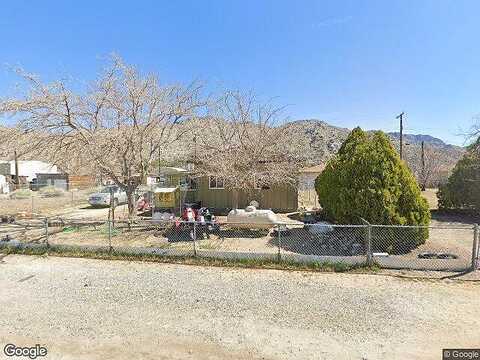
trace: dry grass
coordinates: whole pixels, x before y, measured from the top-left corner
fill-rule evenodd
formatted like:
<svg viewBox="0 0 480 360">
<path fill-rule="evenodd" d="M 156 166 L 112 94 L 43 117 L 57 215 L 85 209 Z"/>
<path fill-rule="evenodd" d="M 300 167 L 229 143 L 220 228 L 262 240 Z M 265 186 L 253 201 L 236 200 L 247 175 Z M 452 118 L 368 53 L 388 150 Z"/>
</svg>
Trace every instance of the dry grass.
<svg viewBox="0 0 480 360">
<path fill-rule="evenodd" d="M 56 215 L 68 209 L 78 207 L 81 205 L 88 205 L 88 197 L 92 190 L 83 190 L 81 191 L 75 191 L 60 193 L 61 195 L 53 197 L 50 197 L 40 192 L 32 192 L 32 195 L 24 198 L 13 199 L 6 195 L 0 195 L 0 215 L 13 215 L 21 213 L 26 214 Z"/>
</svg>

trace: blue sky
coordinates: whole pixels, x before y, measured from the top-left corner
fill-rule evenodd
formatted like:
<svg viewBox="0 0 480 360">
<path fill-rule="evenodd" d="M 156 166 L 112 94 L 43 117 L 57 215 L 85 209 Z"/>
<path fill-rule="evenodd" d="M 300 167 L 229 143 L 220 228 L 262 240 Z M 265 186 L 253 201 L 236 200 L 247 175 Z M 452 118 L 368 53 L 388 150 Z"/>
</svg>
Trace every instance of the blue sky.
<svg viewBox="0 0 480 360">
<path fill-rule="evenodd" d="M 287 112 L 291 119 L 318 118 L 338 126 L 395 131 L 398 125 L 395 116 L 402 110 L 407 113 L 405 132 L 427 133 L 455 144 L 462 144 L 465 138 L 457 135 L 472 125 L 474 116 L 480 113 L 480 28 L 478 20 L 480 1 L 453 0 L 411 1 L 254 1 L 73 1 L 11 1 L 2 3 L 0 11 L 0 64 L 19 65 L 48 79 L 69 75 L 82 80 L 92 79 L 97 73 L 105 56 L 114 51 L 144 71 L 156 71 L 165 82 L 188 82 L 194 79 L 205 80 L 211 89 L 223 87 L 253 90 L 264 99 L 275 98 L 276 103 L 289 104 Z M 5 67 L 0 70 L 0 97 L 12 93 L 17 79 Z"/>
</svg>

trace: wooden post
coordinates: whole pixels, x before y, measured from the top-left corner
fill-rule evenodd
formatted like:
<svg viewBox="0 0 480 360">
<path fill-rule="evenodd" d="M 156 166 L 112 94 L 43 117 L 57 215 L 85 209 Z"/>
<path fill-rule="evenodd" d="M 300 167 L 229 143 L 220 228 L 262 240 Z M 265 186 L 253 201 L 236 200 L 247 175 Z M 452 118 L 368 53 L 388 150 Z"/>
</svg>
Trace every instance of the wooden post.
<svg viewBox="0 0 480 360">
<path fill-rule="evenodd" d="M 422 191 L 425 191 L 426 189 L 426 181 L 425 177 L 426 173 L 425 164 L 425 148 L 424 141 L 422 141 L 421 144 L 421 174 L 422 172 L 421 187 Z"/>
<path fill-rule="evenodd" d="M 403 157 L 403 118 L 405 114 L 406 113 L 402 112 L 395 118 L 399 119 L 400 141 L 400 158 L 402 161 Z"/>
</svg>

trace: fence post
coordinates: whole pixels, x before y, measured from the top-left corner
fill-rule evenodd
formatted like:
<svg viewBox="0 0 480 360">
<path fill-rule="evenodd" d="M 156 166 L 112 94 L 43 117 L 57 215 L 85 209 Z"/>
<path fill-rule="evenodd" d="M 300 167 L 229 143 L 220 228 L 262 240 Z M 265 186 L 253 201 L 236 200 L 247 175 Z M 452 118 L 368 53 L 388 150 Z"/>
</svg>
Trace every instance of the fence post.
<svg viewBox="0 0 480 360">
<path fill-rule="evenodd" d="M 110 219 L 107 220 L 108 228 L 108 235 L 109 249 L 109 253 L 111 253 L 113 249 L 112 246 L 112 223 Z"/>
<path fill-rule="evenodd" d="M 49 235 L 48 222 L 48 218 L 45 218 L 44 222 L 45 230 L 45 242 L 48 249 L 49 246 Z"/>
<path fill-rule="evenodd" d="M 371 266 L 373 262 L 372 249 L 371 250 L 372 238 L 372 226 L 368 221 L 364 220 L 363 221 L 367 224 L 367 228 L 366 247 L 366 260 L 367 266 Z"/>
<path fill-rule="evenodd" d="M 278 245 L 278 251 L 277 258 L 278 262 L 281 262 L 281 231 L 280 226 L 281 225 L 277 224 L 278 242 L 277 247 Z"/>
<path fill-rule="evenodd" d="M 196 221 L 194 221 L 193 224 L 193 254 L 195 258 L 197 256 L 196 245 L 196 236 L 197 238 L 196 229 Z"/>
<path fill-rule="evenodd" d="M 371 247 L 372 241 L 372 226 L 369 222 L 367 230 L 367 265 L 370 266 L 372 265 L 373 261 L 372 251 Z"/>
<path fill-rule="evenodd" d="M 477 266 L 478 252 L 478 242 L 479 228 L 478 224 L 474 224 L 474 234 L 472 250 L 472 257 L 471 270 L 474 271 L 475 271 Z"/>
<path fill-rule="evenodd" d="M 373 259 L 371 247 L 372 241 L 372 227 L 370 223 L 366 220 L 362 218 L 360 218 L 363 224 L 367 225 L 367 235 L 365 240 L 366 256 L 366 262 L 367 266 L 371 266 L 373 263 Z"/>
</svg>

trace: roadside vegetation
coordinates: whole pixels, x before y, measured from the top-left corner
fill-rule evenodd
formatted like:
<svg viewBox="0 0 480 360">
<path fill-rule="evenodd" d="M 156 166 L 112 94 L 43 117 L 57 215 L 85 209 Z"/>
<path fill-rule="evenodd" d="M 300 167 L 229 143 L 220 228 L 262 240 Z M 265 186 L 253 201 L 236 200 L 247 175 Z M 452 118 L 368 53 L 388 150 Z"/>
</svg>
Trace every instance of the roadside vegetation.
<svg viewBox="0 0 480 360">
<path fill-rule="evenodd" d="M 375 265 L 359 264 L 348 264 L 340 262 L 317 262 L 301 263 L 293 261 L 284 260 L 278 261 L 271 259 L 223 259 L 203 257 L 187 256 L 170 256 L 151 254 L 135 254 L 119 251 L 99 250 L 78 249 L 59 247 L 36 246 L 23 248 L 15 247 L 7 247 L 0 250 L 0 252 L 6 255 L 13 254 L 45 256 L 73 257 L 80 258 L 87 258 L 109 260 L 143 261 L 147 262 L 170 263 L 190 265 L 205 266 L 233 267 L 267 269 L 310 271 L 327 272 L 375 272 L 379 270 L 379 267 Z"/>
</svg>

